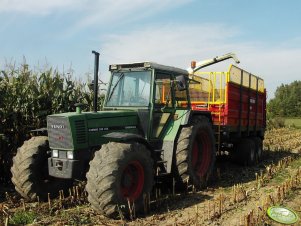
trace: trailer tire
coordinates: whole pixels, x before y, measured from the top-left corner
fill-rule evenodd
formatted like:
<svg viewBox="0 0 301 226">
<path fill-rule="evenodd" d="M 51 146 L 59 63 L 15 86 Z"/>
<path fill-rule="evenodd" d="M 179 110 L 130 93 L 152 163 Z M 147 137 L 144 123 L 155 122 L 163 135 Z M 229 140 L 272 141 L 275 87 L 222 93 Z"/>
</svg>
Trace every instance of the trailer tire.
<svg viewBox="0 0 301 226">
<path fill-rule="evenodd" d="M 263 150 L 263 142 L 261 138 L 257 137 L 252 137 L 252 139 L 255 145 L 256 161 L 256 162 L 260 162 L 262 160 Z"/>
<path fill-rule="evenodd" d="M 14 185 L 17 192 L 24 198 L 28 200 L 34 200 L 38 197 L 42 200 L 46 200 L 49 192 L 50 197 L 54 197 L 58 196 L 60 190 L 65 190 L 72 185 L 72 181 L 70 180 L 56 178 L 49 176 L 48 171 L 48 153 L 49 149 L 48 138 L 45 136 L 36 136 L 38 137 L 33 137 L 29 140 L 24 142 L 24 143 L 18 150 L 16 155 L 13 159 L 13 164 L 11 168 L 12 177 L 12 181 Z"/>
<path fill-rule="evenodd" d="M 207 117 L 202 116 L 198 116 L 193 118 L 190 126 L 181 128 L 179 136 L 177 140 L 175 156 L 174 167 L 173 171 L 175 175 L 178 184 L 181 189 L 189 184 L 187 183 L 191 183 L 197 188 L 203 188 L 205 187 L 214 167 L 216 155 L 215 146 L 215 140 L 212 125 L 209 121 Z"/>
<path fill-rule="evenodd" d="M 235 148 L 235 161 L 243 165 L 251 166 L 255 164 L 256 162 L 256 157 L 255 142 L 250 138 L 241 138 L 237 144 Z"/>
<path fill-rule="evenodd" d="M 150 153 L 143 144 L 135 143 L 121 143 L 111 142 L 107 144 L 104 144 L 100 150 L 95 152 L 95 155 L 93 159 L 90 163 L 90 168 L 87 174 L 87 181 L 86 190 L 88 194 L 88 200 L 91 204 L 92 208 L 101 213 L 107 216 L 115 218 L 119 216 L 121 212 L 122 215 L 128 217 L 129 215 L 128 199 L 135 204 L 135 208 L 136 212 L 140 212 L 143 208 L 144 201 L 143 196 L 151 192 L 153 185 L 154 178 L 153 163 Z"/>
</svg>

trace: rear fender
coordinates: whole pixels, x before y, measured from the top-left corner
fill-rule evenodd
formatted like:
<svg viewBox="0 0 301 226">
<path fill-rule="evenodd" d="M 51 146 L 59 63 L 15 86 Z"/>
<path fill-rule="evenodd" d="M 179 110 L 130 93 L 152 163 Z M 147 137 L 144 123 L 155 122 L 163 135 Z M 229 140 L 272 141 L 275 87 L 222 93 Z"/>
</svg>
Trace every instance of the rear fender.
<svg viewBox="0 0 301 226">
<path fill-rule="evenodd" d="M 166 172 L 170 174 L 172 167 L 173 157 L 174 153 L 176 140 L 178 136 L 181 126 L 186 125 L 188 124 L 191 116 L 191 110 L 176 110 L 173 120 L 169 120 L 169 123 L 166 128 L 163 134 L 162 135 L 162 149 L 164 152 L 163 159 L 166 163 Z"/>
<path fill-rule="evenodd" d="M 199 116 L 203 116 L 207 117 L 210 122 L 213 123 L 212 116 L 210 111 L 189 111 L 185 116 L 182 121 L 181 125 L 185 125 L 183 126 L 190 124 L 193 117 Z"/>
<path fill-rule="evenodd" d="M 206 111 L 201 111 L 181 110 L 177 110 L 175 114 L 177 114 L 177 117 L 169 124 L 167 129 L 165 130 L 162 149 L 164 150 L 164 159 L 166 162 L 166 169 L 167 173 L 170 173 L 172 168 L 173 159 L 176 141 L 178 137 L 180 131 L 183 126 L 189 126 L 191 122 L 193 117 L 198 116 L 198 115 L 208 117 L 208 118 L 212 124 L 212 122 L 211 113 Z"/>
</svg>

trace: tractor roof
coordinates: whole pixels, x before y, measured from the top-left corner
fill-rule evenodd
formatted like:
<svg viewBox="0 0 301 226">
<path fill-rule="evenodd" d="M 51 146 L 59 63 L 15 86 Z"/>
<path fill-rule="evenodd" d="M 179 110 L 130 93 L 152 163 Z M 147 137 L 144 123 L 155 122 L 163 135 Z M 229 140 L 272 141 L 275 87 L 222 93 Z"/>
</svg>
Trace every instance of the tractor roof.
<svg viewBox="0 0 301 226">
<path fill-rule="evenodd" d="M 122 64 L 113 64 L 109 66 L 109 70 L 112 71 L 120 70 L 125 69 L 123 70 L 133 69 L 137 69 L 142 68 L 140 69 L 146 68 L 150 68 L 167 71 L 172 72 L 179 74 L 188 75 L 188 74 L 187 70 L 182 69 L 170 66 L 159 64 L 152 62 L 136 62 L 138 63 Z"/>
</svg>

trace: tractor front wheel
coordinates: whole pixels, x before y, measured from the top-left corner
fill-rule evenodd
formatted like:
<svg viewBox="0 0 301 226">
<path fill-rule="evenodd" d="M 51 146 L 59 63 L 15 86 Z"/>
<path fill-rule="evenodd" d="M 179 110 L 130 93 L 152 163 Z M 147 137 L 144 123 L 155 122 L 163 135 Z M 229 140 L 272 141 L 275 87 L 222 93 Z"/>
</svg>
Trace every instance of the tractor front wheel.
<svg viewBox="0 0 301 226">
<path fill-rule="evenodd" d="M 48 171 L 48 164 L 47 160 L 49 156 L 48 155 L 49 148 L 48 139 L 46 136 L 39 136 L 37 137 L 33 137 L 29 140 L 24 142 L 24 143 L 18 150 L 16 155 L 13 159 L 13 165 L 11 169 L 12 177 L 12 181 L 14 185 L 16 190 L 20 195 L 26 199 L 30 200 L 34 200 L 38 197 L 45 200 L 48 198 L 48 192 L 52 198 L 53 197 L 58 196 L 59 190 L 63 190 L 67 188 L 72 184 L 72 180 L 60 179 L 49 176 Z"/>
<path fill-rule="evenodd" d="M 120 212 L 125 216 L 129 216 L 129 210 L 128 201 L 135 205 L 135 211 L 140 212 L 143 208 L 143 195 L 148 193 L 152 190 L 154 174 L 153 171 L 153 162 L 149 150 L 146 149 L 145 146 L 138 143 L 121 143 L 111 142 L 107 144 L 104 144 L 100 150 L 95 153 L 95 156 L 90 163 L 90 168 L 87 174 L 87 182 L 86 189 L 88 193 L 88 200 L 94 209 L 99 212 L 110 217 L 117 217 Z"/>
</svg>

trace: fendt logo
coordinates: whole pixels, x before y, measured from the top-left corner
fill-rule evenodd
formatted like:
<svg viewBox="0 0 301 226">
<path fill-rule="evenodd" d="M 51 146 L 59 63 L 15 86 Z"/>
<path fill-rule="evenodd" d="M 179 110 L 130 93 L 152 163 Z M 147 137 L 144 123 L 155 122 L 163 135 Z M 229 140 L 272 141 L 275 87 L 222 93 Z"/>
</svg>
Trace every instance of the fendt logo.
<svg viewBox="0 0 301 226">
<path fill-rule="evenodd" d="M 64 129 L 65 127 L 65 125 L 61 125 L 57 124 L 58 125 L 55 124 L 50 126 L 52 127 L 50 128 L 55 129 Z"/>
</svg>

